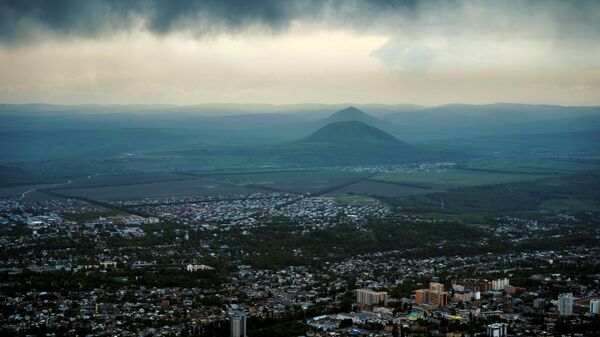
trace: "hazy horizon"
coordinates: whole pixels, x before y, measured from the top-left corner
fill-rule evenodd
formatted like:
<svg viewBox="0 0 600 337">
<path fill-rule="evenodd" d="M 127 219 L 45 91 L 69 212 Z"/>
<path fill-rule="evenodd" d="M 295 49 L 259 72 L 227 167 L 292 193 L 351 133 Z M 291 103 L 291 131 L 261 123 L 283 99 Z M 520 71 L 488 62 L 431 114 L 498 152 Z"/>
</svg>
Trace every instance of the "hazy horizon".
<svg viewBox="0 0 600 337">
<path fill-rule="evenodd" d="M 392 103 L 366 102 L 362 103 L 356 102 L 334 102 L 330 103 L 312 102 L 271 103 L 267 102 L 206 102 L 185 104 L 169 103 L 134 103 L 113 103 L 109 102 L 103 103 L 92 102 L 84 103 L 55 103 L 40 101 L 35 101 L 15 103 L 0 101 L 0 105 L 13 105 L 17 106 L 36 105 L 61 106 L 73 107 L 84 106 L 101 106 L 105 107 L 116 106 L 160 107 L 178 107 L 183 108 L 187 107 L 230 106 L 240 107 L 243 111 L 244 107 L 248 108 L 265 106 L 270 107 L 292 107 L 296 106 L 301 107 L 333 107 L 331 108 L 359 106 L 365 107 L 372 106 L 397 107 L 402 107 L 402 106 L 427 109 L 432 108 L 454 106 L 483 106 L 506 105 L 539 106 L 574 107 L 582 107 L 593 108 L 600 107 L 600 104 L 589 105 L 551 104 L 541 102 L 537 103 L 509 102 L 490 102 L 478 103 L 451 102 L 429 105 L 406 102 Z"/>
</svg>

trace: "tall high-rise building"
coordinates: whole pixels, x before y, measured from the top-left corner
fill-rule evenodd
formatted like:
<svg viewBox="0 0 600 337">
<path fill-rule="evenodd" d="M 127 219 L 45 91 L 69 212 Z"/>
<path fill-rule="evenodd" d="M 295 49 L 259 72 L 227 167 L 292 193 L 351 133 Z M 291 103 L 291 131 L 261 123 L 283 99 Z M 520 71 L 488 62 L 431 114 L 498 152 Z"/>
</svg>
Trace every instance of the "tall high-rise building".
<svg viewBox="0 0 600 337">
<path fill-rule="evenodd" d="M 369 289 L 357 289 L 356 294 L 357 304 L 362 305 L 368 305 L 381 304 L 387 307 L 387 302 L 388 296 L 387 292 L 379 292 L 373 291 Z"/>
<path fill-rule="evenodd" d="M 237 312 L 233 312 L 235 313 L 230 314 L 229 318 L 230 324 L 230 337 L 246 337 L 246 317 L 244 313 Z"/>
<path fill-rule="evenodd" d="M 545 299 L 542 298 L 538 298 L 533 300 L 533 305 L 534 309 L 535 309 L 539 311 L 543 311 L 545 307 L 546 304 Z"/>
<path fill-rule="evenodd" d="M 425 304 L 435 308 L 447 307 L 448 297 L 448 293 L 444 291 L 444 285 L 440 283 L 431 282 L 428 289 L 420 289 L 415 291 L 415 300 L 416 304 Z"/>
<path fill-rule="evenodd" d="M 492 323 L 494 324 L 489 324 L 487 327 L 487 336 L 490 337 L 503 337 L 507 336 L 507 329 L 508 325 L 505 323 Z"/>
<path fill-rule="evenodd" d="M 590 313 L 595 314 L 600 314 L 600 299 L 596 298 L 590 301 Z"/>
<path fill-rule="evenodd" d="M 491 289 L 497 291 L 502 290 L 506 287 L 509 286 L 509 279 L 507 278 L 502 279 L 492 280 L 492 284 Z"/>
<path fill-rule="evenodd" d="M 573 294 L 571 293 L 561 293 L 558 297 L 558 301 L 557 303 L 559 315 L 564 316 L 568 316 L 572 315 L 573 309 L 573 301 L 574 303 Z"/>
</svg>

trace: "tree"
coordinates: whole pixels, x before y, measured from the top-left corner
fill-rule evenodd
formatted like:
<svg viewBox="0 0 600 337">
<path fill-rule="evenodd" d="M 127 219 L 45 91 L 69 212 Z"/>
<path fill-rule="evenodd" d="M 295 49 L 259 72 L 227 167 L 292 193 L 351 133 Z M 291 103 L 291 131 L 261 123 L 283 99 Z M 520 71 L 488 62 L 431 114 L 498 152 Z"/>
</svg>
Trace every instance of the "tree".
<svg viewBox="0 0 600 337">
<path fill-rule="evenodd" d="M 352 319 L 342 319 L 339 324 L 339 328 L 342 329 L 350 327 L 354 324 L 353 323 Z"/>
<path fill-rule="evenodd" d="M 399 330 L 397 325 L 395 324 L 394 323 L 392 330 L 392 336 L 395 337 L 400 337 L 400 330 Z"/>
</svg>

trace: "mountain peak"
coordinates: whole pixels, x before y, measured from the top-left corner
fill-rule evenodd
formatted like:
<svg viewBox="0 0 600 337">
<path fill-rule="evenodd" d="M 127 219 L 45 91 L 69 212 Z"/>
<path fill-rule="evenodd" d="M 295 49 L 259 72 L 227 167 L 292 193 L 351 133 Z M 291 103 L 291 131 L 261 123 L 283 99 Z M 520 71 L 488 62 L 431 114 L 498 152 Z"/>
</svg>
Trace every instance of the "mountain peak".
<svg viewBox="0 0 600 337">
<path fill-rule="evenodd" d="M 363 121 L 363 123 L 365 119 L 371 120 L 375 120 L 375 118 L 371 116 L 359 109 L 353 106 L 351 106 L 344 109 L 338 111 L 329 116 L 328 120 L 333 121 L 352 121 L 350 120 L 359 121 Z"/>
</svg>

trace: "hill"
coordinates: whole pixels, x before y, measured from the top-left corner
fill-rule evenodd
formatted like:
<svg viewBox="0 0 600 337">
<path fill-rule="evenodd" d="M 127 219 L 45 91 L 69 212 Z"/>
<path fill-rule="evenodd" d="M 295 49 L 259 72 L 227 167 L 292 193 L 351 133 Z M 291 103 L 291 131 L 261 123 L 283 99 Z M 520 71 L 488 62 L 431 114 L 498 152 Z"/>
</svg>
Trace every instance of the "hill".
<svg viewBox="0 0 600 337">
<path fill-rule="evenodd" d="M 328 124 L 306 137 L 291 143 L 280 149 L 279 158 L 285 162 L 301 165 L 358 165 L 369 164 L 402 163 L 431 159 L 434 154 L 429 151 L 420 150 L 400 140 L 384 131 L 359 121 L 341 121 Z M 434 155 L 439 158 L 439 153 Z"/>
<path fill-rule="evenodd" d="M 0 165 L 0 186 L 3 186 L 12 184 L 16 184 L 35 183 L 41 181 L 40 176 L 28 171 L 18 167 Z"/>
<path fill-rule="evenodd" d="M 299 142 L 304 143 L 325 143 L 333 145 L 350 145 L 354 146 L 359 145 L 392 146 L 405 147 L 409 147 L 409 145 L 401 141 L 387 132 L 374 127 L 370 126 L 363 122 L 359 121 L 338 121 L 327 125 L 321 128 Z"/>
</svg>

